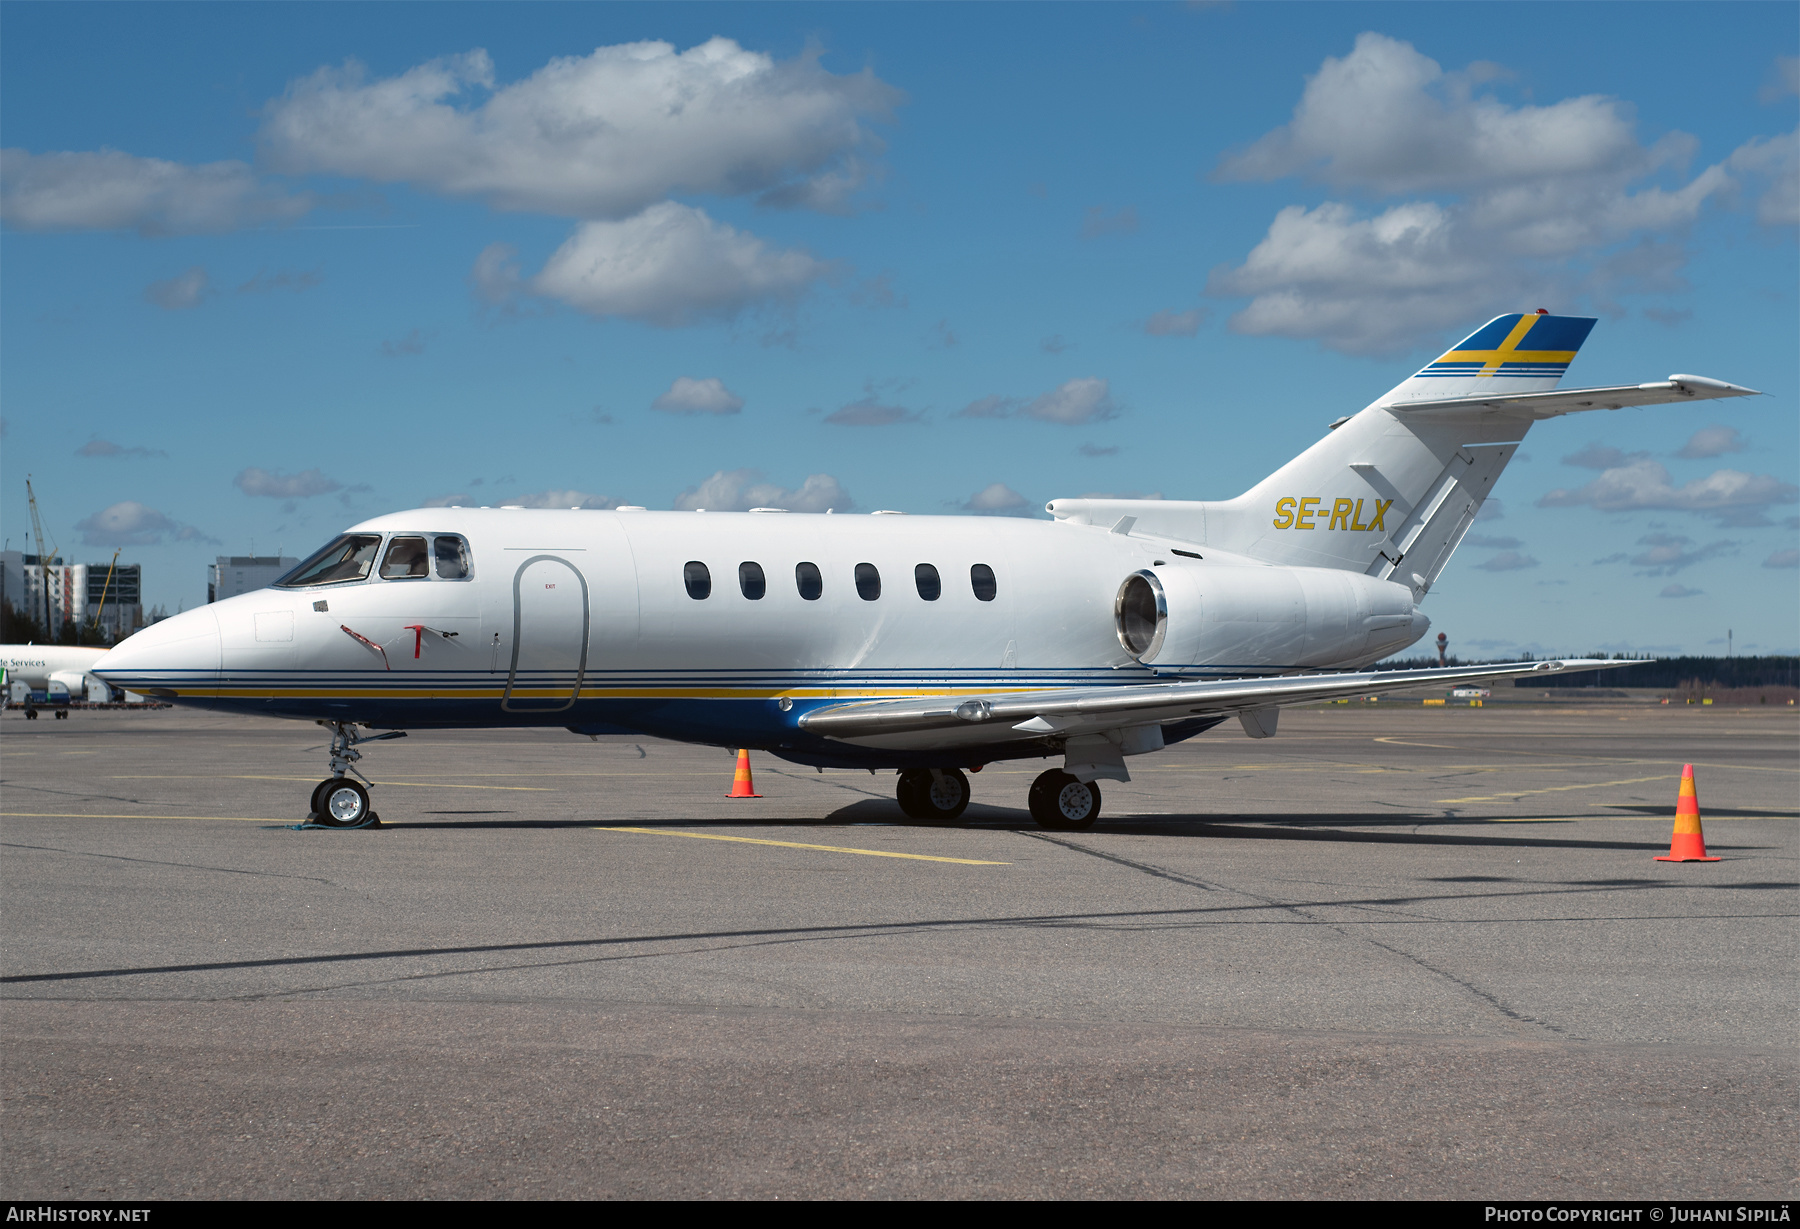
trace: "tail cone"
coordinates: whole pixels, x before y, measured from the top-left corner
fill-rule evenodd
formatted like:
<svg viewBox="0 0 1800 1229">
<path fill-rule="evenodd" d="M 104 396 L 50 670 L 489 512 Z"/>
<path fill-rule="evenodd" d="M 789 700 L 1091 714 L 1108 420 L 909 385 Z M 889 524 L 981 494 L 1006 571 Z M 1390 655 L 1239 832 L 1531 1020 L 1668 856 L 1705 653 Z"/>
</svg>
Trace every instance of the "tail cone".
<svg viewBox="0 0 1800 1229">
<path fill-rule="evenodd" d="M 747 749 L 739 749 L 733 783 L 728 798 L 757 798 L 762 796 L 754 791 L 750 762 Z"/>
<path fill-rule="evenodd" d="M 1684 765 L 1678 800 L 1670 852 L 1666 855 L 1660 855 L 1654 860 L 1675 862 L 1698 861 L 1719 861 L 1717 857 L 1708 856 L 1705 848 L 1692 764 Z"/>
</svg>

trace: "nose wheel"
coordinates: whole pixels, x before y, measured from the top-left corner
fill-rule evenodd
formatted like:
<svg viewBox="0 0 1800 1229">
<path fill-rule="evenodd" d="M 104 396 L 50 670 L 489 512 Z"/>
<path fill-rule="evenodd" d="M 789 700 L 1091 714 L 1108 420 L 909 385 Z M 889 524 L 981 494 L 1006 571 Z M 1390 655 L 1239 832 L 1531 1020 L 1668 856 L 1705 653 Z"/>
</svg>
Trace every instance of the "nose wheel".
<svg viewBox="0 0 1800 1229">
<path fill-rule="evenodd" d="M 390 731 L 377 735 L 359 737 L 349 723 L 321 721 L 333 732 L 329 755 L 332 775 L 315 786 L 311 794 L 309 821 L 326 827 L 353 828 L 378 824 L 379 818 L 373 809 L 366 776 L 361 783 L 348 775 L 364 776 L 353 765 L 363 757 L 355 748 L 359 743 L 406 737 L 405 731 Z"/>
<path fill-rule="evenodd" d="M 937 823 L 949 823 L 960 817 L 968 805 L 971 795 L 971 788 L 965 775 L 958 769 L 909 769 L 900 774 L 897 785 L 897 798 L 904 813 L 912 818 Z"/>
<path fill-rule="evenodd" d="M 346 777 L 327 779 L 314 788 L 312 807 L 313 822 L 330 827 L 359 827 L 374 823 L 377 819 L 372 810 L 369 792 L 361 783 Z"/>
<path fill-rule="evenodd" d="M 1028 807 L 1033 819 L 1043 828 L 1054 830 L 1083 830 L 1091 827 L 1099 816 L 1101 799 L 1097 782 L 1083 783 L 1069 773 L 1059 770 L 1048 770 L 1035 779 L 1028 796 Z"/>
</svg>

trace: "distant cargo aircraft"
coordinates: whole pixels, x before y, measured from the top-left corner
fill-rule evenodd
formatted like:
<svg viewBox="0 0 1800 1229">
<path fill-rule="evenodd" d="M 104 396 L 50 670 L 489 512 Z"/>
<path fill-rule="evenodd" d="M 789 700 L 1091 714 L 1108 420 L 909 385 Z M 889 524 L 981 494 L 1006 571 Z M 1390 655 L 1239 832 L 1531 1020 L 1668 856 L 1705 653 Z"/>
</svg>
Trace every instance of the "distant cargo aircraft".
<svg viewBox="0 0 1800 1229">
<path fill-rule="evenodd" d="M 357 744 L 412 729 L 561 725 L 579 734 L 629 733 L 768 751 L 802 765 L 899 770 L 898 801 L 914 818 L 953 820 L 970 800 L 966 770 L 1004 759 L 1061 756 L 1029 789 L 1030 814 L 1048 828 L 1086 828 L 1100 812 L 1099 780 L 1129 780 L 1126 761 L 1237 717 L 1251 738 L 1275 735 L 1279 707 L 1423 685 L 1603 666 L 1587 660 L 1391 672 L 1363 669 L 1422 637 L 1430 623 L 1418 609 L 1533 422 L 1573 412 L 1753 394 L 1753 390 L 1693 375 L 1613 388 L 1552 391 L 1595 321 L 1540 313 L 1498 316 L 1240 497 L 1221 502 L 1055 499 L 1049 521 L 875 515 L 430 508 L 385 515 L 350 528 L 270 588 L 189 611 L 136 633 L 96 668 L 112 684 L 197 707 L 319 720 L 334 729 L 329 777 L 313 790 L 313 815 L 328 825 L 366 822 L 370 795 L 353 776 Z"/>
<path fill-rule="evenodd" d="M 108 685 L 92 674 L 92 668 L 106 653 L 106 649 L 89 647 L 27 644 L 23 645 L 0 645 L 0 662 L 7 701 L 11 702 L 15 686 L 23 686 L 28 692 L 43 693 L 44 701 L 52 706 L 65 705 L 71 699 L 110 699 Z M 66 710 L 59 708 L 56 716 L 65 716 Z"/>
</svg>

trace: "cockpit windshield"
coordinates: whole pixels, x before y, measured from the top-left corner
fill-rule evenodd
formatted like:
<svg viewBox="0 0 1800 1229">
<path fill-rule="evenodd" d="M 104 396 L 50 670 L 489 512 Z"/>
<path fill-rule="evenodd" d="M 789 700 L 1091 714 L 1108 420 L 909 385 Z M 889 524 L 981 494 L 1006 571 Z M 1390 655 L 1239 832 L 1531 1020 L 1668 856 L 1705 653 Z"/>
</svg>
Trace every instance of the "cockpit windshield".
<svg viewBox="0 0 1800 1229">
<path fill-rule="evenodd" d="M 367 579 L 382 541 L 378 534 L 347 534 L 336 539 L 275 583 L 279 587 L 307 587 Z"/>
</svg>

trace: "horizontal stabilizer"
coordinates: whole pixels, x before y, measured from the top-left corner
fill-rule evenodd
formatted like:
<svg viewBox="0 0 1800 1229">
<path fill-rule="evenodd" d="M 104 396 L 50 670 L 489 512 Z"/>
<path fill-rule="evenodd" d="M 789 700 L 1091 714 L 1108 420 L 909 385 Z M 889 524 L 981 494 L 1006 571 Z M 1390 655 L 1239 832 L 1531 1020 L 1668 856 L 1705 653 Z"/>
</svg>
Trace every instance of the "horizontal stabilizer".
<svg viewBox="0 0 1800 1229">
<path fill-rule="evenodd" d="M 1177 683 L 1001 692 L 986 696 L 930 697 L 833 705 L 806 714 L 798 723 L 807 732 L 852 743 L 875 738 L 885 745 L 903 745 L 905 735 L 930 733 L 936 738 L 951 730 L 969 731 L 971 743 L 1012 741 L 1185 721 L 1197 716 L 1222 715 L 1434 685 L 1571 671 L 1618 668 L 1640 662 L 1573 659 L 1401 671 L 1371 671 Z M 1272 715 L 1255 718 L 1274 730 Z"/>
<path fill-rule="evenodd" d="M 1388 409 L 1405 414 L 1505 411 L 1530 415 L 1535 421 L 1577 412 L 1739 396 L 1760 395 L 1759 391 L 1706 377 L 1673 373 L 1666 381 L 1611 387 L 1429 399 L 1414 399 L 1383 406 Z"/>
</svg>

